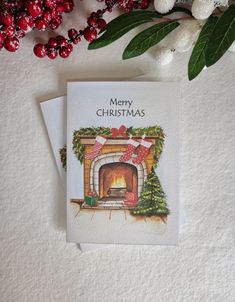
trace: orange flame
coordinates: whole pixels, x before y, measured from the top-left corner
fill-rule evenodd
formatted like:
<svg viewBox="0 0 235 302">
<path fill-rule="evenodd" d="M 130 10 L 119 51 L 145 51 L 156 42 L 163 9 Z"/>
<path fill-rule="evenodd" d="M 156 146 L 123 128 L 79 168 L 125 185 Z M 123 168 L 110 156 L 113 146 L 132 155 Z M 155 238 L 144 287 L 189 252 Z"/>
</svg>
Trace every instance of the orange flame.
<svg viewBox="0 0 235 302">
<path fill-rule="evenodd" d="M 112 182 L 111 184 L 111 188 L 126 188 L 126 182 L 124 176 L 120 177 L 115 177 Z"/>
</svg>

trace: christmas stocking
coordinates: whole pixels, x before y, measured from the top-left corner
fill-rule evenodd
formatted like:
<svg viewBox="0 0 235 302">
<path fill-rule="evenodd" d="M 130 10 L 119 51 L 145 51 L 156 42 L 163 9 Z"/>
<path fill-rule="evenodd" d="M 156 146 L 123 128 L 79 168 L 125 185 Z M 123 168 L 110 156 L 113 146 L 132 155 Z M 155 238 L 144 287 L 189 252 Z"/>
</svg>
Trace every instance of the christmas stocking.
<svg viewBox="0 0 235 302">
<path fill-rule="evenodd" d="M 138 147 L 139 143 L 139 142 L 131 138 L 130 138 L 127 143 L 127 149 L 124 153 L 120 158 L 119 161 L 122 162 L 126 162 L 130 160 L 135 149 Z"/>
<path fill-rule="evenodd" d="M 140 147 L 137 152 L 137 156 L 132 162 L 137 165 L 139 164 L 145 159 L 149 152 L 150 148 L 152 144 L 152 142 L 144 139 L 142 139 L 140 146 Z"/>
<path fill-rule="evenodd" d="M 95 140 L 95 145 L 94 143 L 93 149 L 90 153 L 86 154 L 85 157 L 87 159 L 92 160 L 98 156 L 98 155 L 101 151 L 101 150 L 107 139 L 101 136 L 97 136 Z"/>
</svg>

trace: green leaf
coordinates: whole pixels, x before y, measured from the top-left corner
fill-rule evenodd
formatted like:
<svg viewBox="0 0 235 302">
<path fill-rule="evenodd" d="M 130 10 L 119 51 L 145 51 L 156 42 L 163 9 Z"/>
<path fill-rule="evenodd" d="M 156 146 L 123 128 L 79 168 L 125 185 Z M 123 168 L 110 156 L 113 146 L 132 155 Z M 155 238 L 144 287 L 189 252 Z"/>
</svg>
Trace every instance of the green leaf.
<svg viewBox="0 0 235 302">
<path fill-rule="evenodd" d="M 224 54 L 235 40 L 235 5 L 231 5 L 224 13 L 219 19 L 210 38 L 207 48 L 206 53 L 206 66 L 210 66 L 216 63 Z"/>
<path fill-rule="evenodd" d="M 189 80 L 191 80 L 195 78 L 202 70 L 206 64 L 205 55 L 206 48 L 208 44 L 211 34 L 212 33 L 218 19 L 217 17 L 213 17 L 211 16 L 207 21 L 203 27 L 195 45 L 190 58 L 188 66 L 188 74 Z"/>
<path fill-rule="evenodd" d="M 153 17 L 154 18 L 161 18 L 162 16 L 162 15 L 156 12 L 151 11 L 147 11 L 139 10 L 140 11 L 135 11 L 127 13 L 125 13 L 117 17 L 108 23 L 100 32 L 100 34 L 108 30 L 110 33 L 116 31 L 117 27 L 119 27 L 121 22 L 129 21 L 132 19 L 138 18 L 139 17 L 146 18 L 150 18 L 151 21 Z"/>
<path fill-rule="evenodd" d="M 150 48 L 155 45 L 159 42 L 167 35 L 177 27 L 179 26 L 179 23 L 170 21 L 171 22 L 167 22 L 156 24 L 143 31 L 134 37 L 130 42 L 124 51 L 123 56 L 123 60 L 127 59 L 142 55 L 142 54 Z"/>
<path fill-rule="evenodd" d="M 137 12 L 127 13 L 120 16 L 115 19 L 108 24 L 105 31 L 101 37 L 95 40 L 91 43 L 89 44 L 88 49 L 97 49 L 105 46 L 110 44 L 115 41 L 121 37 L 129 31 L 140 25 L 154 20 L 152 19 L 161 16 L 155 12 L 145 11 L 141 12 L 141 14 L 138 10 Z"/>
</svg>

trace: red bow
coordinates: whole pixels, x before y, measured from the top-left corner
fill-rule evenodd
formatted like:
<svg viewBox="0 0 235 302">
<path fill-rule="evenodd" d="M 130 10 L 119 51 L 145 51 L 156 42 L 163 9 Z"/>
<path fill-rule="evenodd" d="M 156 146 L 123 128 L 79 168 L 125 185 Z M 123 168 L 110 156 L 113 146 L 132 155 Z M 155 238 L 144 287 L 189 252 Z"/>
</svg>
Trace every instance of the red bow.
<svg viewBox="0 0 235 302">
<path fill-rule="evenodd" d="M 118 130 L 118 128 L 112 128 L 111 130 L 113 139 L 114 138 L 116 138 L 118 136 L 127 137 L 126 130 L 127 132 L 127 128 L 123 125 L 121 125 Z"/>
</svg>

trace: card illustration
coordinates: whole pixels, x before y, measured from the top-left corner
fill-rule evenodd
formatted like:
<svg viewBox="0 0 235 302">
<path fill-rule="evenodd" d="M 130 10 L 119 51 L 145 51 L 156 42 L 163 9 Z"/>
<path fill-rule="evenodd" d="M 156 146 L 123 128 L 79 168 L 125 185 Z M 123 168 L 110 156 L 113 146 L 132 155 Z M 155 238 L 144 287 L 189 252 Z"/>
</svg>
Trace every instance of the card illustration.
<svg viewBox="0 0 235 302">
<path fill-rule="evenodd" d="M 79 162 L 83 165 L 84 175 L 84 199 L 72 199 L 71 202 L 80 204 L 81 209 L 112 210 L 128 210 L 131 215 L 136 216 L 159 216 L 166 223 L 169 212 L 165 194 L 155 170 L 163 150 L 165 136 L 163 130 L 159 125 L 142 128 L 127 127 L 122 125 L 118 128 L 97 127 L 83 128 L 74 131 L 73 136 L 73 152 Z M 61 157 L 64 153 L 61 149 Z"/>
</svg>

